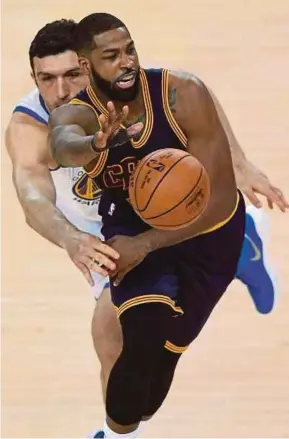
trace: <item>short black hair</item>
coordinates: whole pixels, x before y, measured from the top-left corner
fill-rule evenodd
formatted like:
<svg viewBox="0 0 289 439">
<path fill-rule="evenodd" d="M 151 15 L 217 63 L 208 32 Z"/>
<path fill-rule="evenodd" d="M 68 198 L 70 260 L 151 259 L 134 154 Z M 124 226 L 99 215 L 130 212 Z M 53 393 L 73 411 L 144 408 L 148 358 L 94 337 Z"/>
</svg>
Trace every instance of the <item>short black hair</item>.
<svg viewBox="0 0 289 439">
<path fill-rule="evenodd" d="M 85 17 L 80 21 L 76 27 L 75 36 L 75 42 L 78 53 L 83 51 L 92 50 L 94 47 L 93 36 L 121 27 L 127 28 L 123 22 L 119 19 L 111 14 L 105 13 L 94 13 Z"/>
<path fill-rule="evenodd" d="M 47 24 L 39 30 L 30 45 L 29 52 L 30 66 L 34 72 L 33 59 L 35 57 L 41 58 L 52 55 L 57 55 L 64 52 L 69 50 L 76 51 L 74 39 L 74 33 L 77 25 L 76 21 L 64 19 L 54 21 Z"/>
</svg>

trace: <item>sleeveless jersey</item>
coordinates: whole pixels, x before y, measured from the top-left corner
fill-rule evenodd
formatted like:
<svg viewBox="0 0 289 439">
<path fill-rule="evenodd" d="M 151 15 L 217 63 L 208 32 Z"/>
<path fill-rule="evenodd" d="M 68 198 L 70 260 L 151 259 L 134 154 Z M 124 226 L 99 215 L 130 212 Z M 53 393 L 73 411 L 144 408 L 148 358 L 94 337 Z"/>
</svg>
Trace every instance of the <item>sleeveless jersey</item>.
<svg viewBox="0 0 289 439">
<path fill-rule="evenodd" d="M 95 181 L 86 172 L 82 167 L 66 168 L 60 166 L 53 169 L 50 169 L 53 181 L 56 189 L 57 205 L 59 209 L 65 213 L 73 215 L 91 221 L 100 221 L 101 219 L 98 213 L 99 203 L 101 191 L 97 186 Z M 49 113 L 42 98 L 39 93 L 38 89 L 36 89 L 20 100 L 13 112 L 20 112 L 28 115 L 44 125 L 48 125 Z"/>
<path fill-rule="evenodd" d="M 185 149 L 187 142 L 186 137 L 176 122 L 170 108 L 169 102 L 168 83 L 169 74 L 167 70 L 161 69 L 140 70 L 140 84 L 142 91 L 146 116 L 145 126 L 138 140 L 132 140 L 121 146 L 107 150 L 101 153 L 95 168 L 89 174 L 103 191 L 100 204 L 100 213 L 104 220 L 118 224 L 130 221 L 138 224 L 140 219 L 134 212 L 128 201 L 128 189 L 130 176 L 139 160 L 155 150 L 166 148 Z M 98 98 L 91 86 L 89 86 L 77 95 L 70 103 L 76 105 L 86 105 L 93 109 L 97 118 L 100 113 L 107 115 L 107 111 Z"/>
</svg>

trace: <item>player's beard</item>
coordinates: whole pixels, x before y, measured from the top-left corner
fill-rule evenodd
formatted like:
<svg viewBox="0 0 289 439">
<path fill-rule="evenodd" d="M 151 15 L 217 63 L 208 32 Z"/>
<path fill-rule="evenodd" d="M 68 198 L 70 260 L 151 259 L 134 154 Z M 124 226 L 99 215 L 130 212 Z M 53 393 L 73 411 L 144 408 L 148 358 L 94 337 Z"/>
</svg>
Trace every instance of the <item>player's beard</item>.
<svg viewBox="0 0 289 439">
<path fill-rule="evenodd" d="M 128 89 L 122 89 L 117 86 L 117 80 L 113 82 L 108 81 L 101 77 L 95 70 L 93 66 L 91 66 L 91 72 L 92 80 L 96 87 L 100 89 L 110 100 L 114 101 L 127 102 L 131 101 L 135 99 L 137 95 L 139 90 L 140 74 L 140 68 L 136 72 L 136 76 L 134 85 Z M 129 69 L 126 73 L 130 73 Z"/>
</svg>

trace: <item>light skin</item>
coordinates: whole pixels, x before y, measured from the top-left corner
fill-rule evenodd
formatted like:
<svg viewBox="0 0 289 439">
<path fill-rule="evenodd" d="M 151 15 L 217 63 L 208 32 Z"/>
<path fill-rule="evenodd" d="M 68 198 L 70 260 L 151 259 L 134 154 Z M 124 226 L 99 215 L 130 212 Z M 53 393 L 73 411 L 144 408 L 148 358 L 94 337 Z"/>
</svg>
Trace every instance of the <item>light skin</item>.
<svg viewBox="0 0 289 439">
<path fill-rule="evenodd" d="M 200 80 L 192 75 L 170 72 L 169 86 L 176 96 L 174 103 L 174 117 L 188 139 L 187 150 L 202 162 L 208 172 L 213 190 L 206 212 L 193 224 L 181 230 L 171 231 L 150 230 L 134 237 L 115 236 L 107 243 L 120 254 L 116 269 L 113 273 L 115 285 L 119 283 L 125 274 L 142 261 L 148 253 L 162 247 L 174 245 L 202 232 L 228 217 L 234 209 L 236 202 L 236 185 L 229 142 L 224 130 L 210 92 Z M 128 128 L 138 123 L 145 110 L 141 92 L 129 104 L 129 108 L 120 100 L 110 101 L 91 75 L 92 85 L 99 98 L 109 111 L 108 119 L 99 125 L 90 108 L 78 106 L 65 106 L 54 111 L 50 119 L 52 131 L 51 142 L 53 153 L 58 162 L 67 166 L 89 166 L 89 159 L 97 161 L 100 154 L 93 149 L 102 150 L 122 123 Z M 132 50 L 131 37 L 124 28 L 119 28 L 94 37 L 95 49 L 90 53 L 82 53 L 88 60 L 82 61 L 91 71 L 95 70 L 99 76 L 113 85 L 126 71 L 137 70 L 139 66 L 136 51 Z M 268 180 L 263 178 L 261 185 L 263 190 L 267 183 L 271 189 L 266 194 L 272 204 L 276 203 L 283 212 L 289 206 L 280 190 L 274 191 Z M 119 433 L 126 433 L 135 429 L 135 425 L 122 427 L 107 416 L 108 427 Z M 244 166 L 246 160 L 238 145 L 235 151 L 234 165 Z M 257 170 L 248 166 L 254 181 Z M 250 188 L 254 193 L 258 191 L 255 184 Z M 94 148 L 90 146 L 94 141 Z M 107 272 L 111 272 L 107 266 Z"/>
<path fill-rule="evenodd" d="M 65 250 L 74 264 L 83 274 L 90 285 L 94 283 L 91 273 L 93 269 L 92 259 L 102 246 L 112 251 L 110 261 L 112 270 L 115 266 L 113 259 L 118 257 L 117 253 L 101 242 L 97 237 L 79 230 L 70 223 L 56 206 L 56 192 L 48 166 L 55 167 L 55 162 L 52 157 L 47 143 L 48 127 L 25 114 L 16 112 L 12 116 L 6 131 L 6 147 L 13 166 L 13 182 L 28 225 L 46 239 Z M 78 58 L 75 52 L 70 51 L 59 55 L 34 59 L 34 71 L 32 75 L 47 106 L 51 110 L 62 103 L 67 102 L 88 83 L 88 77 L 79 68 Z M 119 324 L 110 300 L 110 291 L 106 290 L 102 294 L 99 305 L 95 306 L 93 317 L 92 330 L 94 345 L 102 367 L 101 371 L 102 385 L 105 390 L 109 374 L 121 346 Z M 111 334 L 116 334 L 113 339 L 99 336 L 99 332 L 102 322 Z M 73 78 L 69 77 L 73 71 Z M 105 256 L 104 261 L 109 259 Z"/>
</svg>

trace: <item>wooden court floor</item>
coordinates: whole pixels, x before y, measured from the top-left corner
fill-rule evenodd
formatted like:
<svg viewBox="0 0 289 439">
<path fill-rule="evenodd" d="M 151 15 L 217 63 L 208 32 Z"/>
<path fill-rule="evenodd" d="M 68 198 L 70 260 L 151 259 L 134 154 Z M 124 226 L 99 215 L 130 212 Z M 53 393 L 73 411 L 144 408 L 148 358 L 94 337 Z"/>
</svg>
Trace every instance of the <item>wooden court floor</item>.
<svg viewBox="0 0 289 439">
<path fill-rule="evenodd" d="M 84 2 L 68 1 L 2 0 L 2 132 L 18 99 L 33 87 L 29 74 L 28 47 L 36 31 L 47 22 L 64 17 L 79 19 L 92 12 L 103 11 L 114 13 L 125 21 L 133 34 L 143 66 L 165 66 L 192 71 L 203 79 L 216 93 L 223 105 L 246 153 L 289 195 L 289 2 L 285 0 L 266 1 L 258 0 L 184 0 L 178 3 L 171 0 L 148 0 L 143 4 L 125 0 L 111 0 L 108 5 L 90 0 Z M 2 145 L 2 437 L 40 438 L 83 437 L 93 429 L 103 425 L 103 409 L 98 375 L 99 369 L 90 338 L 90 322 L 94 301 L 85 282 L 62 251 L 44 241 L 26 226 L 11 183 L 11 166 Z M 271 257 L 280 276 L 281 294 L 279 303 L 272 315 L 262 316 L 256 313 L 245 289 L 238 282 L 234 282 L 197 341 L 185 355 L 177 372 L 173 388 L 164 406 L 143 431 L 142 437 L 289 437 L 289 216 L 275 211 L 271 213 Z"/>
</svg>

